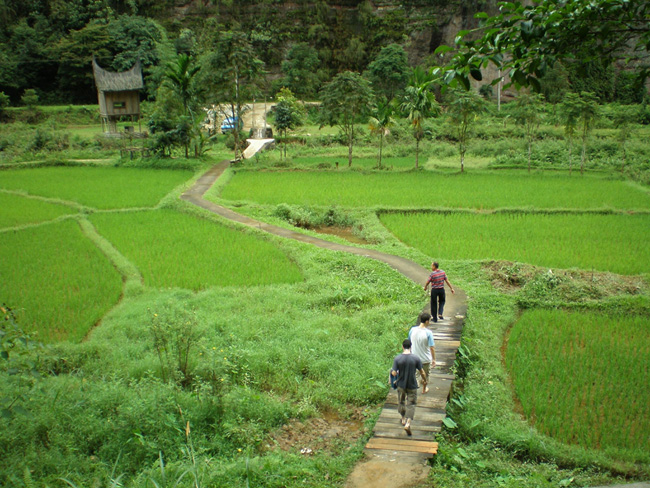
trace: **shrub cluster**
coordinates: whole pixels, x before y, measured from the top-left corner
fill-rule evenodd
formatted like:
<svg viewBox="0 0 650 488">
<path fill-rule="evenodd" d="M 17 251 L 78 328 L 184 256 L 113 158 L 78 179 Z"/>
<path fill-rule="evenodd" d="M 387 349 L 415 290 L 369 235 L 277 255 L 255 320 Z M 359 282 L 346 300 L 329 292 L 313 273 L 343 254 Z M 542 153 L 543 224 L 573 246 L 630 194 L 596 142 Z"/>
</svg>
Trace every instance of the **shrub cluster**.
<svg viewBox="0 0 650 488">
<path fill-rule="evenodd" d="M 305 228 L 330 227 L 334 226 L 341 227 L 348 227 L 354 224 L 354 219 L 347 213 L 334 205 L 326 208 L 296 205 L 283 204 L 276 205 L 273 215 L 282 219 L 295 226 Z"/>
</svg>

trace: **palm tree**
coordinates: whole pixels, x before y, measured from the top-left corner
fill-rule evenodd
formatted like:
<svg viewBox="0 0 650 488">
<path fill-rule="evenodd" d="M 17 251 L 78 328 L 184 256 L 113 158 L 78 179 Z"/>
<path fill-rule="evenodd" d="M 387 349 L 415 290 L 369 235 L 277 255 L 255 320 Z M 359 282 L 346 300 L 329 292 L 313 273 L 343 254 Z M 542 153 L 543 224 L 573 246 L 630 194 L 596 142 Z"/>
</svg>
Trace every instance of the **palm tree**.
<svg viewBox="0 0 650 488">
<path fill-rule="evenodd" d="M 181 121 L 179 128 L 185 151 L 185 157 L 189 158 L 189 143 L 191 139 L 191 134 L 194 123 L 194 115 L 192 109 L 196 102 L 197 98 L 197 93 L 192 80 L 201 67 L 192 65 L 193 61 L 189 54 L 181 53 L 174 62 L 167 65 L 167 69 L 164 74 L 164 82 L 178 97 L 183 107 L 183 117 L 187 119 L 189 116 L 189 121 Z"/>
<path fill-rule="evenodd" d="M 372 135 L 379 135 L 380 139 L 378 161 L 377 167 L 381 169 L 382 163 L 382 157 L 383 139 L 389 132 L 389 128 L 393 125 L 395 121 L 392 116 L 395 108 L 386 100 L 380 102 L 374 112 L 374 116 L 369 118 L 369 128 Z"/>
<path fill-rule="evenodd" d="M 183 106 L 184 115 L 190 115 L 193 119 L 192 107 L 193 103 L 196 98 L 196 91 L 193 85 L 193 79 L 200 68 L 199 66 L 192 66 L 193 61 L 190 55 L 185 53 L 180 53 L 174 63 L 169 63 L 165 72 L 165 83 L 179 98 Z"/>
<path fill-rule="evenodd" d="M 440 108 L 430 87 L 433 79 L 421 78 L 421 70 L 416 69 L 411 77 L 409 84 L 406 88 L 400 108 L 407 116 L 411 123 L 413 130 L 413 135 L 416 141 L 416 155 L 415 168 L 419 168 L 419 144 L 424 135 L 422 124 L 425 119 L 433 116 L 437 116 L 440 112 Z"/>
</svg>

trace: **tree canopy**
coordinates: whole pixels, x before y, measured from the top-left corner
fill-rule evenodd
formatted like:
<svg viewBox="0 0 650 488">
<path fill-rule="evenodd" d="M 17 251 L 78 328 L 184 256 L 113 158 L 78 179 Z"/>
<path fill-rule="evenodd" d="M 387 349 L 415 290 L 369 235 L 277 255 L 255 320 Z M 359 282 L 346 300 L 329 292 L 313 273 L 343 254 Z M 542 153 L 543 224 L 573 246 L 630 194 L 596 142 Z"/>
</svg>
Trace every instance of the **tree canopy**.
<svg viewBox="0 0 650 488">
<path fill-rule="evenodd" d="M 324 86 L 320 93 L 322 102 L 321 111 L 321 125 L 339 126 L 341 130 L 345 135 L 348 142 L 348 161 L 350 167 L 352 163 L 352 152 L 354 136 L 354 125 L 358 120 L 359 116 L 368 110 L 374 95 L 370 82 L 357 73 L 346 71 L 339 74 L 330 82 Z"/>
<path fill-rule="evenodd" d="M 386 97 L 389 101 L 394 99 L 404 88 L 408 80 L 409 74 L 409 67 L 406 53 L 400 44 L 391 44 L 382 49 L 376 58 L 368 65 L 368 76 L 371 81 L 376 92 Z"/>
<path fill-rule="evenodd" d="M 617 0 L 547 0 L 530 4 L 518 0 L 511 2 L 500 2 L 498 15 L 490 16 L 484 11 L 475 15 L 482 21 L 479 29 L 460 31 L 455 40 L 458 51 L 452 59 L 450 67 L 443 75 L 447 83 L 460 83 L 468 89 L 470 76 L 478 81 L 482 80 L 481 70 L 491 63 L 508 74 L 516 86 L 531 86 L 539 92 L 541 88 L 539 79 L 558 62 L 588 62 L 595 61 L 611 64 L 616 62 L 635 69 L 639 83 L 644 81 L 650 74 L 650 21 L 650 3 L 643 1 Z M 454 50 L 449 46 L 440 46 L 435 53 L 441 54 Z"/>
<path fill-rule="evenodd" d="M 320 61 L 316 49 L 308 44 L 303 42 L 295 45 L 290 49 L 285 60 L 282 63 L 281 68 L 284 75 L 283 84 L 293 92 L 299 98 L 304 99 L 314 96 L 317 91 L 320 80 L 319 72 L 320 68 Z"/>
</svg>

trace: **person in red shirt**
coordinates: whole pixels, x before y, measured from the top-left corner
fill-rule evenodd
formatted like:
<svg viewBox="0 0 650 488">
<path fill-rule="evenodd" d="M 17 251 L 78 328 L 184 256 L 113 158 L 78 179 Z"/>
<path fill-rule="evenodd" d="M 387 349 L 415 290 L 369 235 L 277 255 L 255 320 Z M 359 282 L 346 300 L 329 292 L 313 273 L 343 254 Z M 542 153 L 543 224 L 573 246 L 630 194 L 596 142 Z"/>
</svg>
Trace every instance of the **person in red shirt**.
<svg viewBox="0 0 650 488">
<path fill-rule="evenodd" d="M 449 287 L 452 293 L 455 293 L 454 289 L 448 280 L 445 272 L 439 268 L 438 262 L 433 262 L 431 266 L 432 272 L 424 286 L 425 292 L 431 283 L 431 313 L 433 322 L 437 322 L 437 319 L 444 319 L 443 314 L 445 302 L 445 293 L 444 284 L 446 283 Z"/>
</svg>

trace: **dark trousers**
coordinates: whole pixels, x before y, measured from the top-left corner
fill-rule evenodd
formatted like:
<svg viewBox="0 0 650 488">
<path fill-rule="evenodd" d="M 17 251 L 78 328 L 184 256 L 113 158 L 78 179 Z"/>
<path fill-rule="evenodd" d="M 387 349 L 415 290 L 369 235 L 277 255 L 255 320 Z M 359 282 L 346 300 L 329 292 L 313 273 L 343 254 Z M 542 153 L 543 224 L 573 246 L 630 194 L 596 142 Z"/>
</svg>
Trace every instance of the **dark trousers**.
<svg viewBox="0 0 650 488">
<path fill-rule="evenodd" d="M 438 319 L 438 315 L 443 315 L 444 308 L 445 302 L 445 292 L 444 288 L 432 288 L 431 293 L 431 310 L 432 320 L 436 323 Z"/>
</svg>

